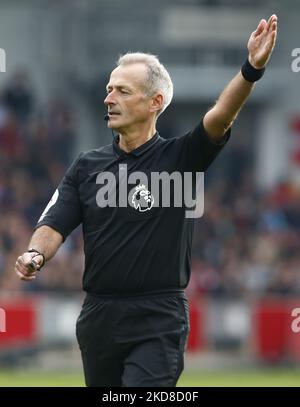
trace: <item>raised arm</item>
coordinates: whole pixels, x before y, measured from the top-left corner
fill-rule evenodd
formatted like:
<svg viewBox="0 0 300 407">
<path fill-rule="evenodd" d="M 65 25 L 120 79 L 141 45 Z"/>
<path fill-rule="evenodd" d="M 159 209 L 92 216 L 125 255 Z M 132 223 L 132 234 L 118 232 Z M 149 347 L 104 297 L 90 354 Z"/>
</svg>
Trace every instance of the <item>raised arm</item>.
<svg viewBox="0 0 300 407">
<path fill-rule="evenodd" d="M 43 266 L 44 261 L 46 261 L 53 257 L 62 243 L 63 239 L 62 235 L 51 227 L 45 225 L 38 228 L 34 233 L 30 241 L 28 251 L 19 256 L 16 262 L 15 267 L 15 271 L 18 276 L 21 280 L 28 281 L 35 279 L 35 275 L 38 270 Z M 43 254 L 43 256 L 38 254 L 39 253 Z"/>
<path fill-rule="evenodd" d="M 254 81 L 250 82 L 249 80 L 255 80 L 255 76 L 263 72 L 261 69 L 264 69 L 271 55 L 275 45 L 277 33 L 277 19 L 276 15 L 272 15 L 268 21 L 262 19 L 257 28 L 250 36 L 247 47 L 249 52 L 248 60 L 251 65 L 244 66 L 243 73 L 240 71 L 230 82 L 225 88 L 219 97 L 214 107 L 207 112 L 204 117 L 204 127 L 208 135 L 216 142 L 220 142 L 226 131 L 233 123 L 243 105 L 246 101 L 254 86 Z M 246 76 L 248 80 L 245 79 Z"/>
</svg>

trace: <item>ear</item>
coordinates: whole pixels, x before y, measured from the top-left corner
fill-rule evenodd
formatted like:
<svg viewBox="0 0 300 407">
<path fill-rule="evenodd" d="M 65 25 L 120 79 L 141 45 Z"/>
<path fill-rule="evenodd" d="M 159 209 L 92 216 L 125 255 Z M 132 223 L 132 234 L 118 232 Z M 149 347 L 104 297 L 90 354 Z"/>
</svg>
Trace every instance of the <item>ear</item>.
<svg viewBox="0 0 300 407">
<path fill-rule="evenodd" d="M 150 105 L 150 112 L 157 112 L 161 110 L 163 106 L 164 99 L 162 94 L 158 93 L 151 98 Z"/>
</svg>

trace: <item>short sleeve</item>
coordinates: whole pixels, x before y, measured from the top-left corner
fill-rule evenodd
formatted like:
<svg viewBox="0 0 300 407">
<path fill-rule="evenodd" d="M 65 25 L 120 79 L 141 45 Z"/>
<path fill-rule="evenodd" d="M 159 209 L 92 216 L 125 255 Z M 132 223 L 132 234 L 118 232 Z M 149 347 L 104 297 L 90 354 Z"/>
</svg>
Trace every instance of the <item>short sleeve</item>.
<svg viewBox="0 0 300 407">
<path fill-rule="evenodd" d="M 78 166 L 81 156 L 81 154 L 70 166 L 46 207 L 37 223 L 35 229 L 45 225 L 49 226 L 58 231 L 63 237 L 64 241 L 70 233 L 82 222 L 82 214 L 79 196 L 77 176 Z"/>
<path fill-rule="evenodd" d="M 212 140 L 205 131 L 202 119 L 198 126 L 196 126 L 193 130 L 182 137 L 183 141 L 182 161 L 183 159 L 182 165 L 185 171 L 199 171 L 204 172 L 209 166 L 217 156 L 229 140 L 231 133 L 231 128 L 229 128 L 223 137 L 221 142 L 217 143 Z"/>
</svg>

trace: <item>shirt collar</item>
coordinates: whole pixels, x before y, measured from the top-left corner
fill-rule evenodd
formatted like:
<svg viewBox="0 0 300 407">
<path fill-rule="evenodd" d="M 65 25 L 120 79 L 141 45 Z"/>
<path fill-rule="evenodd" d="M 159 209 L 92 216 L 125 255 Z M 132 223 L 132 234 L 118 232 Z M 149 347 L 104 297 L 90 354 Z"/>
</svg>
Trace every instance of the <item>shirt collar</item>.
<svg viewBox="0 0 300 407">
<path fill-rule="evenodd" d="M 115 136 L 115 137 L 113 141 L 113 148 L 116 154 L 119 156 L 123 155 L 128 156 L 132 155 L 135 156 L 139 156 L 141 155 L 152 147 L 160 138 L 159 134 L 157 131 L 152 138 L 146 142 L 135 149 L 127 153 L 119 147 L 119 135 Z"/>
</svg>

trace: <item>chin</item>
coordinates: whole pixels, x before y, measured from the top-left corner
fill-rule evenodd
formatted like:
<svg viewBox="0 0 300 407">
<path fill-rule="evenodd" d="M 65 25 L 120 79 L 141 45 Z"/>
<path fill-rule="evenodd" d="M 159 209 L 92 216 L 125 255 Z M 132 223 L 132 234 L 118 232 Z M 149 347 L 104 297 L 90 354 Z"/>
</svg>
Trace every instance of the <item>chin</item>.
<svg viewBox="0 0 300 407">
<path fill-rule="evenodd" d="M 121 126 L 116 123 L 108 122 L 108 127 L 113 130 L 119 130 Z"/>
<path fill-rule="evenodd" d="M 120 131 L 126 127 L 126 125 L 120 121 L 116 120 L 109 120 L 108 125 L 109 128 L 116 131 Z"/>
</svg>

